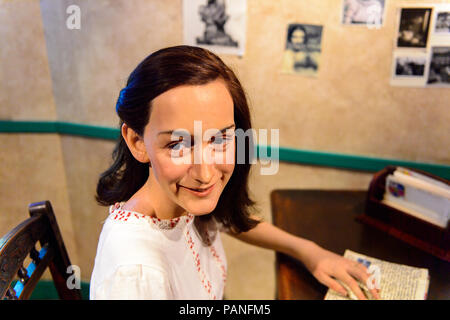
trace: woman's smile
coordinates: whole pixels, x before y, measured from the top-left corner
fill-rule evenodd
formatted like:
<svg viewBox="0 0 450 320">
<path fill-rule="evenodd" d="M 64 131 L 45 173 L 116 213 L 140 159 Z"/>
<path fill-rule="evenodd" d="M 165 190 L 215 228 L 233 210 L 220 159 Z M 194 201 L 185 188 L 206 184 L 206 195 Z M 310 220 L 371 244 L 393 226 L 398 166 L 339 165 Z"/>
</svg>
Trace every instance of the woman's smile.
<svg viewBox="0 0 450 320">
<path fill-rule="evenodd" d="M 179 185 L 184 188 L 193 194 L 194 194 L 197 196 L 206 196 L 210 194 L 213 190 L 216 184 L 215 182 L 214 184 L 208 187 L 202 188 L 192 188 L 185 186 Z"/>
</svg>

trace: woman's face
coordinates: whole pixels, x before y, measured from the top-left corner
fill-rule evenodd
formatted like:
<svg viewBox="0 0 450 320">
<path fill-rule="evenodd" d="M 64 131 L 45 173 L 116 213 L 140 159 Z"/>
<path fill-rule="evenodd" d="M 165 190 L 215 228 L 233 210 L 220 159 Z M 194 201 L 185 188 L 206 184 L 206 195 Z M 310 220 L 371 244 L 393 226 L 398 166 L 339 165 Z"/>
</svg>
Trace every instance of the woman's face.
<svg viewBox="0 0 450 320">
<path fill-rule="evenodd" d="M 224 82 L 219 79 L 204 85 L 193 86 L 189 85 L 176 87 L 161 94 L 152 101 L 152 109 L 150 119 L 144 131 L 144 142 L 146 150 L 151 162 L 150 178 L 150 188 L 162 197 L 161 201 L 171 201 L 191 214 L 200 215 L 212 212 L 218 203 L 219 198 L 234 170 L 235 141 L 234 136 L 234 107 L 232 98 Z M 205 192 L 198 192 L 191 189 L 207 189 Z"/>
<path fill-rule="evenodd" d="M 301 48 L 304 43 L 305 39 L 305 35 L 304 31 L 300 29 L 297 29 L 292 33 L 291 38 L 291 42 L 294 48 Z"/>
</svg>

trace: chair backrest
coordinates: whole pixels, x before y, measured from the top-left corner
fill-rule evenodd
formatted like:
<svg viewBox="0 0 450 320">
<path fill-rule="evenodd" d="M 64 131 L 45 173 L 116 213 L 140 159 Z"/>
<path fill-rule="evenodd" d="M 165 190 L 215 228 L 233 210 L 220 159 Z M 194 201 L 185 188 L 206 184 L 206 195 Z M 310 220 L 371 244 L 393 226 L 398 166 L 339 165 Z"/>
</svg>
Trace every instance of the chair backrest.
<svg viewBox="0 0 450 320">
<path fill-rule="evenodd" d="M 65 299 L 82 300 L 81 291 L 77 288 L 70 289 L 67 284 L 70 275 L 67 268 L 71 265 L 53 210 L 49 201 L 29 204 L 29 210 L 30 218 L 24 221 L 0 239 L 0 299 L 28 299 L 44 271 L 49 267 L 57 291 L 60 298 Z M 23 264 L 24 260 L 29 256 L 32 260 L 26 268 Z M 12 283 L 17 275 L 19 279 L 12 288 Z M 35 248 L 38 240 L 41 248 L 39 251 Z"/>
</svg>

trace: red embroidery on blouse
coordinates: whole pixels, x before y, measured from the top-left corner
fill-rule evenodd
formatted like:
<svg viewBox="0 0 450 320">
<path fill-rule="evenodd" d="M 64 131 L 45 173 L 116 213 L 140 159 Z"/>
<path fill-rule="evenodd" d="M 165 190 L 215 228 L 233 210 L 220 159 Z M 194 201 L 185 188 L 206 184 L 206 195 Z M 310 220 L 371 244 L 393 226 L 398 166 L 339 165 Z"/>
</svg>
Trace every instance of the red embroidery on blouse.
<svg viewBox="0 0 450 320">
<path fill-rule="evenodd" d="M 226 269 L 216 250 L 214 246 L 211 245 L 210 248 L 210 250 L 213 256 L 220 268 L 222 272 L 222 278 L 224 282 L 224 284 L 226 283 L 227 275 Z"/>
<path fill-rule="evenodd" d="M 148 216 L 135 212 L 124 210 L 121 209 L 121 203 L 116 203 L 113 207 L 111 211 L 111 218 L 115 220 L 127 221 L 130 216 L 136 219 L 148 219 L 156 226 L 162 229 L 173 229 L 178 224 L 181 219 L 180 217 L 169 219 L 163 219 Z M 193 215 L 188 213 L 186 217 L 186 224 L 192 219 Z"/>
<path fill-rule="evenodd" d="M 194 261 L 201 280 L 202 284 L 206 290 L 213 300 L 216 300 L 216 296 L 212 291 L 212 286 L 201 266 L 199 255 L 193 248 L 194 246 L 194 242 L 188 229 L 185 234 L 188 246 L 191 251 L 193 255 Z M 222 278 L 225 285 L 226 281 L 226 269 L 215 248 L 211 243 L 210 239 L 208 235 L 206 235 L 209 246 L 211 253 L 219 267 L 222 272 Z"/>
</svg>

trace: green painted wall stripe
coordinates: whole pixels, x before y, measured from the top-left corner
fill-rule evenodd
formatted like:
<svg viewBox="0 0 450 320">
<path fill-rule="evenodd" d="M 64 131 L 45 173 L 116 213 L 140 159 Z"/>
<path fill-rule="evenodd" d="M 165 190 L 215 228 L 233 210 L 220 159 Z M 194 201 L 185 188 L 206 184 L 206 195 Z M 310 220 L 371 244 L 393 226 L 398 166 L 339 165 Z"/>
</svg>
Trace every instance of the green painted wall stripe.
<svg viewBox="0 0 450 320">
<path fill-rule="evenodd" d="M 52 122 L 46 121 L 48 122 L 30 121 L 18 121 L 0 120 L 0 132 L 5 133 L 57 133 L 56 122 Z"/>
<path fill-rule="evenodd" d="M 120 130 L 117 128 L 104 127 L 88 125 L 72 123 L 64 123 L 58 122 L 56 124 L 57 132 L 61 134 L 76 135 L 97 138 L 112 140 L 117 140 L 119 136 Z"/>
<path fill-rule="evenodd" d="M 450 166 L 446 165 L 427 163 L 422 163 L 403 160 L 376 158 L 364 156 L 323 152 L 306 150 L 292 149 L 284 147 L 279 147 L 279 160 L 289 162 L 340 168 L 353 170 L 375 172 L 380 170 L 389 165 L 406 167 L 419 169 L 450 180 Z"/>
<path fill-rule="evenodd" d="M 0 132 L 5 133 L 55 133 L 81 136 L 113 140 L 117 139 L 120 133 L 118 128 L 104 127 L 91 125 L 72 123 L 52 121 L 18 121 L 0 120 Z"/>
<path fill-rule="evenodd" d="M 353 170 L 375 172 L 380 170 L 389 165 L 401 166 L 423 170 L 442 177 L 446 179 L 450 179 L 450 165 L 425 163 L 394 159 L 387 159 L 355 155 L 344 154 L 307 150 L 294 149 L 285 147 L 279 147 L 279 161 L 346 169 Z M 0 120 L 0 133 L 55 133 L 88 137 L 112 140 L 116 140 L 120 132 L 118 128 L 106 127 L 82 124 L 53 121 L 22 121 Z M 268 150 L 264 153 L 269 156 L 260 156 L 263 158 L 271 157 L 270 147 L 262 146 L 256 146 L 256 153 L 259 157 L 262 150 Z"/>
</svg>

